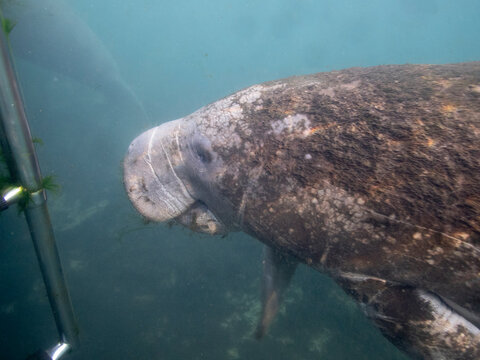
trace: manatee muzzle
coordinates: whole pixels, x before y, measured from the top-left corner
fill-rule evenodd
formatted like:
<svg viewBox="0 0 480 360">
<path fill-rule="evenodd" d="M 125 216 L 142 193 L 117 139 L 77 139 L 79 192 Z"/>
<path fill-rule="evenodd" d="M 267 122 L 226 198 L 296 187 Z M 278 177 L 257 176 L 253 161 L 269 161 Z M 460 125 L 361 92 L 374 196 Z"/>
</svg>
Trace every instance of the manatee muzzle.
<svg viewBox="0 0 480 360">
<path fill-rule="evenodd" d="M 133 140 L 129 147 L 127 154 L 124 160 L 124 184 L 128 195 L 135 208 L 148 219 L 161 222 L 175 218 L 185 212 L 195 201 L 177 172 L 178 168 L 184 165 L 179 142 L 179 135 L 181 131 L 181 120 L 175 120 L 151 129 L 143 133 Z"/>
</svg>

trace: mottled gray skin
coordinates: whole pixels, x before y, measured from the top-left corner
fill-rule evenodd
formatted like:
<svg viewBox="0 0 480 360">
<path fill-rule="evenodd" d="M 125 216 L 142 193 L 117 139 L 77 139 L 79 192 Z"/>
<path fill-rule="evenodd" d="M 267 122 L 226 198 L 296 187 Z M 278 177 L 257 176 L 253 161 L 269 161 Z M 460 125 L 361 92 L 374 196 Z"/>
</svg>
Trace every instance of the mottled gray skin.
<svg viewBox="0 0 480 360">
<path fill-rule="evenodd" d="M 124 164 L 126 190 L 135 207 L 146 217 L 158 221 L 177 220 L 187 226 L 214 234 L 242 230 L 277 250 L 330 275 L 363 306 L 367 314 L 390 340 L 414 357 L 429 359 L 480 359 L 480 139 L 480 62 L 462 64 L 385 66 L 352 69 L 284 79 L 253 86 L 207 106 L 184 118 L 164 124 L 141 135 L 132 142 Z"/>
</svg>

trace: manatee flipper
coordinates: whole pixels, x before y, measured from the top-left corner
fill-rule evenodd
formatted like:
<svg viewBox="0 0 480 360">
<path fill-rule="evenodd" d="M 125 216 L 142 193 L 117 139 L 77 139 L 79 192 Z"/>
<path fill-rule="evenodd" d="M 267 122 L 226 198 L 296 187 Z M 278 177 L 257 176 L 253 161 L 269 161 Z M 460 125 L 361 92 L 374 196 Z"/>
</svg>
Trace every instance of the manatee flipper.
<svg viewBox="0 0 480 360">
<path fill-rule="evenodd" d="M 265 335 L 278 310 L 282 300 L 284 293 L 288 286 L 298 264 L 298 261 L 292 257 L 268 246 L 264 246 L 263 263 L 262 292 L 262 310 L 260 319 L 255 332 L 255 338 L 260 339 Z"/>
<path fill-rule="evenodd" d="M 337 279 L 341 286 L 361 304 L 366 314 L 391 342 L 414 358 L 429 360 L 439 359 L 466 360 L 480 359 L 480 329 L 447 304 L 443 299 L 427 291 L 401 284 L 392 283 L 383 279 L 348 273 L 342 273 Z"/>
</svg>

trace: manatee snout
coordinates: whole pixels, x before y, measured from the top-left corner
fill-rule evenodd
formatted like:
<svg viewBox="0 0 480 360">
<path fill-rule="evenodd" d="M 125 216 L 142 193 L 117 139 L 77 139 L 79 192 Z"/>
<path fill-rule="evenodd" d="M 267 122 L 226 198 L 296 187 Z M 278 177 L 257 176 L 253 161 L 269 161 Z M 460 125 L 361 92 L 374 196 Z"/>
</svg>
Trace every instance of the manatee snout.
<svg viewBox="0 0 480 360">
<path fill-rule="evenodd" d="M 146 218 L 153 221 L 162 222 L 173 220 L 195 231 L 216 235 L 224 235 L 227 231 L 225 225 L 215 216 L 198 196 L 194 194 L 201 182 L 201 178 L 207 174 L 205 166 L 211 165 L 219 162 L 216 155 L 211 149 L 210 144 L 206 138 L 190 134 L 192 130 L 180 119 L 160 125 L 143 133 L 133 140 L 129 147 L 124 162 L 124 183 L 126 191 L 135 208 Z"/>
<path fill-rule="evenodd" d="M 129 147 L 127 154 L 124 160 L 124 183 L 126 191 L 135 208 L 144 216 L 150 220 L 162 222 L 177 217 L 186 211 L 195 201 L 188 191 L 181 177 L 177 174 L 178 168 L 182 166 L 183 160 L 179 145 L 178 138 L 181 127 L 180 120 L 175 120 L 151 129 L 143 133 L 133 140 Z"/>
</svg>

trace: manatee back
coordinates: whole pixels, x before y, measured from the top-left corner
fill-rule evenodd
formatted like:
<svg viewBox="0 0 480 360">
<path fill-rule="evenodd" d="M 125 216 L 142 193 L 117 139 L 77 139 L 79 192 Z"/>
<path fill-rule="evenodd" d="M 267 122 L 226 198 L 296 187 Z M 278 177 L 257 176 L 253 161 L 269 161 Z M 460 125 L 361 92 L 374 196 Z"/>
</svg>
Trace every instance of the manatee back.
<svg viewBox="0 0 480 360">
<path fill-rule="evenodd" d="M 385 66 L 350 69 L 282 80 L 264 84 L 260 95 L 250 102 L 241 101 L 242 96 L 228 98 L 241 107 L 244 117 L 235 130 L 245 148 L 217 147 L 227 161 L 227 167 L 235 167 L 235 176 L 223 178 L 222 188 L 239 209 L 243 205 L 242 218 L 246 230 L 268 244 L 277 246 L 320 269 L 335 273 L 345 271 L 373 276 L 426 289 L 441 295 L 468 309 L 480 313 L 479 259 L 480 221 L 480 62 L 466 64 Z"/>
</svg>

